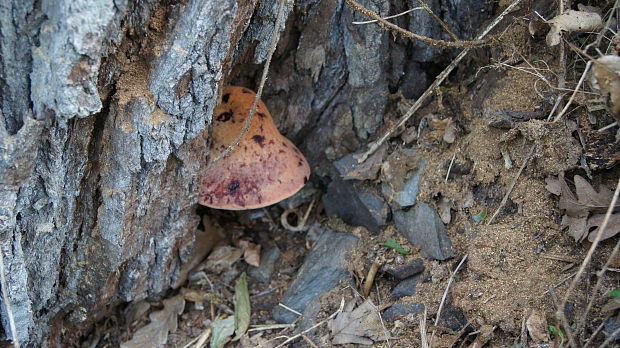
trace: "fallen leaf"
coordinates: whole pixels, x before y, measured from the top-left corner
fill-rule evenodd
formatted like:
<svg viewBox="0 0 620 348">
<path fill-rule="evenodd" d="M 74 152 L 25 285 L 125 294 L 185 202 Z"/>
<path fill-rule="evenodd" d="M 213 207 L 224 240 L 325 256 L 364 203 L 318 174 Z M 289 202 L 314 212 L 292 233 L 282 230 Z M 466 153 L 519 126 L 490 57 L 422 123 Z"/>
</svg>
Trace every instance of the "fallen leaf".
<svg viewBox="0 0 620 348">
<path fill-rule="evenodd" d="M 594 65 L 593 66 L 592 82 L 594 87 L 597 88 L 605 99 L 608 111 L 615 119 L 620 122 L 620 57 L 611 55 L 606 55 L 593 61 Z"/>
<path fill-rule="evenodd" d="M 131 323 L 135 320 L 140 319 L 143 315 L 147 313 L 151 306 L 146 300 L 142 300 L 140 301 L 134 301 L 130 303 L 124 311 L 125 319 L 127 323 Z"/>
<path fill-rule="evenodd" d="M 219 274 L 224 270 L 230 268 L 236 261 L 240 259 L 243 252 L 241 249 L 230 246 L 223 246 L 214 249 L 208 257 L 205 265 L 207 269 Z"/>
<path fill-rule="evenodd" d="M 155 348 L 166 344 L 169 332 L 173 332 L 177 330 L 177 316 L 182 313 L 185 305 L 185 301 L 182 295 L 178 295 L 163 301 L 164 307 L 162 310 L 153 312 L 149 315 L 150 323 L 139 329 L 133 335 L 132 339 L 121 344 L 121 348 Z"/>
<path fill-rule="evenodd" d="M 600 188 L 598 192 L 582 177 L 578 175 L 574 176 L 575 191 L 576 196 L 572 191 L 564 179 L 564 175 L 562 172 L 556 180 L 552 178 L 546 180 L 547 184 L 546 188 L 552 193 L 557 194 L 559 185 L 560 198 L 559 208 L 564 210 L 565 214 L 562 218 L 561 225 L 562 229 L 567 228 L 570 235 L 577 241 L 583 241 L 587 236 L 589 241 L 593 241 L 600 232 L 599 228 L 602 224 L 604 219 L 604 214 L 612 200 L 613 192 L 605 187 Z M 610 219 L 601 239 L 602 240 L 612 237 L 620 232 L 620 213 L 616 212 L 610 215 Z M 620 207 L 620 201 L 615 208 Z"/>
<path fill-rule="evenodd" d="M 239 247 L 243 250 L 243 257 L 245 262 L 252 266 L 256 267 L 260 267 L 260 257 L 261 245 L 250 242 L 245 240 L 242 240 L 238 242 Z"/>
<path fill-rule="evenodd" d="M 351 301 L 347 304 L 344 310 L 340 313 L 329 323 L 329 327 L 333 336 L 332 344 L 358 344 L 371 345 L 376 341 L 380 340 L 383 334 L 383 329 L 378 310 L 369 299 L 353 310 L 355 302 Z"/>
<path fill-rule="evenodd" d="M 230 341 L 230 336 L 232 336 L 235 331 L 235 316 L 230 316 L 224 319 L 218 319 L 212 322 L 211 326 L 212 332 L 210 343 L 210 348 L 223 348 L 226 343 Z"/>
<path fill-rule="evenodd" d="M 526 326 L 528 331 L 534 342 L 538 344 L 545 343 L 549 341 L 549 337 L 548 326 L 547 321 L 545 315 L 541 310 L 535 309 L 529 316 L 526 321 Z"/>
<path fill-rule="evenodd" d="M 384 246 L 385 246 L 394 250 L 399 253 L 403 255 L 408 255 L 411 253 L 410 252 L 406 250 L 395 240 L 391 238 L 388 238 L 384 244 Z"/>
<path fill-rule="evenodd" d="M 186 301 L 197 302 L 204 302 L 208 294 L 207 292 L 200 290 L 186 288 L 182 288 L 180 291 Z"/>
<path fill-rule="evenodd" d="M 243 273 L 237 280 L 235 286 L 234 302 L 235 310 L 235 337 L 233 341 L 240 339 L 246 332 L 249 326 L 250 322 L 251 311 L 249 293 L 246 273 Z"/>
<path fill-rule="evenodd" d="M 602 26 L 602 19 L 599 14 L 592 12 L 569 10 L 546 22 L 552 26 L 545 40 L 549 46 L 554 46 L 560 43 L 562 32 L 581 32 L 594 31 L 598 29 Z"/>
</svg>

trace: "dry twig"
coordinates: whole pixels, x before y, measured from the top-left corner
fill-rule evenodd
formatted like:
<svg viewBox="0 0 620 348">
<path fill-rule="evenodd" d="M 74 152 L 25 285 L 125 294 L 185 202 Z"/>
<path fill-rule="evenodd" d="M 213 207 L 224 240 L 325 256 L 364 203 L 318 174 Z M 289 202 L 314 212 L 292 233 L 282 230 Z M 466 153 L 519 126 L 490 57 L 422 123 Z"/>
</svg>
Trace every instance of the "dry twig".
<svg viewBox="0 0 620 348">
<path fill-rule="evenodd" d="M 468 53 L 471 48 L 465 48 L 437 77 L 435 80 L 415 102 L 405 115 L 404 115 L 393 125 L 377 140 L 369 145 L 369 149 L 358 157 L 357 156 L 358 163 L 362 163 L 373 153 L 398 129 L 403 126 L 416 111 L 420 108 L 423 103 L 433 92 L 447 77 L 452 71 Z M 515 0 L 512 4 L 507 7 L 493 22 L 488 25 L 482 33 L 477 36 L 478 40 L 483 38 L 509 13 L 524 0 Z M 353 0 L 347 0 L 350 4 Z"/>
</svg>

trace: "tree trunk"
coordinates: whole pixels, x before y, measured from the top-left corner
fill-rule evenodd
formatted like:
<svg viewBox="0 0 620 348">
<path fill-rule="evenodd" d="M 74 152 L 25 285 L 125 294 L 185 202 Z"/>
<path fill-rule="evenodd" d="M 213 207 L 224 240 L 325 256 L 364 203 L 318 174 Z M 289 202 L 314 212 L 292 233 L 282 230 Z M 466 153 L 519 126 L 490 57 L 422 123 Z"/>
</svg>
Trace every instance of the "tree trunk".
<svg viewBox="0 0 620 348">
<path fill-rule="evenodd" d="M 17 337 L 28 346 L 56 346 L 74 343 L 115 304 L 162 295 L 178 277 L 180 266 L 190 253 L 198 216 L 195 211 L 200 173 L 206 163 L 207 147 L 203 133 L 210 121 L 220 88 L 232 82 L 255 88 L 259 67 L 264 61 L 276 16 L 278 0 L 147 0 L 2 0 L 0 7 L 0 206 L 0 242 Z M 356 149 L 380 128 L 390 93 L 400 91 L 407 99 L 416 97 L 431 77 L 424 71 L 447 60 L 438 50 L 393 37 L 377 25 L 355 25 L 350 22 L 365 19 L 338 0 L 287 1 L 286 21 L 264 95 L 281 130 L 302 147 L 318 176 L 330 176 L 328 162 Z M 428 1 L 463 39 L 468 38 L 490 10 L 483 1 L 458 7 L 459 1 L 438 2 Z M 435 23 L 419 28 L 415 21 L 428 21 L 428 15 L 419 11 L 414 16 L 395 19 L 398 25 L 435 38 L 446 38 Z M 362 4 L 384 16 L 417 6 L 417 1 L 365 0 Z M 6 303 L 2 302 L 2 337 L 11 340 Z"/>
</svg>

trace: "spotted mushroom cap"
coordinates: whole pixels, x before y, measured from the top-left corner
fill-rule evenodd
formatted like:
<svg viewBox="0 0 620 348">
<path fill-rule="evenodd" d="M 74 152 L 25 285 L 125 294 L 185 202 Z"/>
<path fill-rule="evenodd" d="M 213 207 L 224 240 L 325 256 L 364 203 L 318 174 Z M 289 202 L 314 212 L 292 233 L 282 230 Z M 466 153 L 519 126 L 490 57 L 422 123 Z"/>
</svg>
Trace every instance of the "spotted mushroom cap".
<svg viewBox="0 0 620 348">
<path fill-rule="evenodd" d="M 234 210 L 255 209 L 276 203 L 292 195 L 302 188 L 310 176 L 310 168 L 305 158 L 295 145 L 279 133 L 268 110 L 263 102 L 259 101 L 257 108 L 248 130 L 239 143 L 230 154 L 216 163 L 203 174 L 200 185 L 199 203 L 212 208 Z M 256 94 L 247 88 L 230 86 L 225 88 L 221 102 L 216 108 L 213 119 L 212 141 L 210 158 L 217 158 L 235 139 L 241 131 Z"/>
</svg>

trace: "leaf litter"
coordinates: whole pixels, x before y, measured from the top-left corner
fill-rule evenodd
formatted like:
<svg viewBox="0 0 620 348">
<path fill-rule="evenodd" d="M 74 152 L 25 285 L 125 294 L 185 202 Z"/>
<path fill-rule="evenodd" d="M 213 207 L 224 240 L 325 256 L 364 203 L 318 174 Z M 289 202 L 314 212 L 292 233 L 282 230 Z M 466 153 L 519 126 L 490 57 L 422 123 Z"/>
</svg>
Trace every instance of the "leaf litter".
<svg viewBox="0 0 620 348">
<path fill-rule="evenodd" d="M 355 299 L 348 302 L 343 311 L 340 313 L 328 324 L 333 336 L 332 341 L 333 344 L 356 344 L 371 345 L 375 342 L 383 339 L 384 335 L 384 331 L 378 309 L 373 305 L 371 300 L 369 298 L 355 309 Z"/>
<path fill-rule="evenodd" d="M 549 177 L 545 180 L 546 184 L 546 189 L 553 194 L 560 196 L 559 207 L 565 213 L 562 219 L 561 228 L 568 228 L 569 234 L 577 241 L 582 241 L 587 237 L 590 242 L 594 241 L 604 220 L 605 213 L 612 199 L 613 193 L 610 189 L 603 187 L 597 192 L 587 180 L 578 175 L 574 175 L 575 195 L 564 178 L 564 173 L 561 173 L 557 178 Z M 601 237 L 601 241 L 612 237 L 620 232 L 620 214 L 618 210 L 620 202 L 614 209 L 606 229 Z"/>
<path fill-rule="evenodd" d="M 158 311 L 155 311 L 149 314 L 150 323 L 137 330 L 134 334 L 131 340 L 121 344 L 121 348 L 155 348 L 166 344 L 168 338 L 168 334 L 177 330 L 178 323 L 176 318 L 183 312 L 185 305 L 185 301 L 182 295 L 178 295 L 163 301 L 164 308 Z"/>
</svg>

